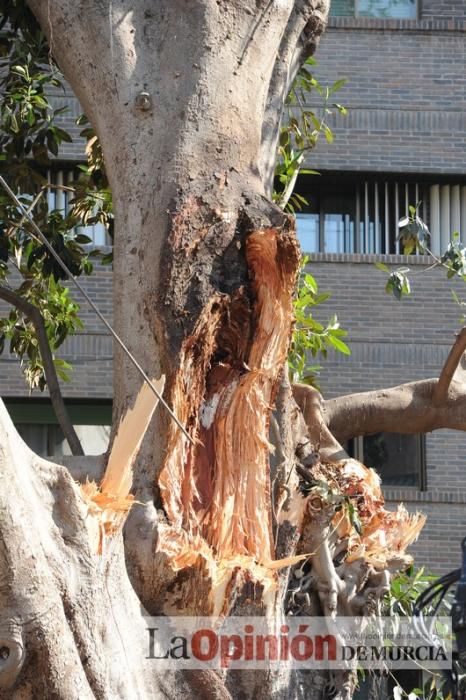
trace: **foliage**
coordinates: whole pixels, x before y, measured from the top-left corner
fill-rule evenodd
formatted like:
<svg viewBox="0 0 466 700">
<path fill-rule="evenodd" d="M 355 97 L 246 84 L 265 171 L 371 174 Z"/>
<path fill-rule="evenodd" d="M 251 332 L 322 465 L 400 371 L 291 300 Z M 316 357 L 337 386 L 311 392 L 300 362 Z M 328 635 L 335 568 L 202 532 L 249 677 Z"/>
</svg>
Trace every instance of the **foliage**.
<svg viewBox="0 0 466 700">
<path fill-rule="evenodd" d="M 315 279 L 306 269 L 309 260 L 309 256 L 303 256 L 294 306 L 295 323 L 288 360 L 288 364 L 291 383 L 301 382 L 314 385 L 316 376 L 320 369 L 319 365 L 307 365 L 308 353 L 313 357 L 321 356 L 325 358 L 330 347 L 346 355 L 350 354 L 350 350 L 342 339 L 347 335 L 347 331 L 341 329 L 336 315 L 332 316 L 325 326 L 313 317 L 311 310 L 328 300 L 331 296 L 329 292 L 319 293 L 318 285 Z"/>
<path fill-rule="evenodd" d="M 70 297 L 69 289 L 58 284 L 52 276 L 47 280 L 43 279 L 37 284 L 30 284 L 31 279 L 24 282 L 21 296 L 38 308 L 43 316 L 46 332 L 50 347 L 53 352 L 58 349 L 68 335 L 83 327 L 78 315 L 79 307 Z M 17 308 L 13 308 L 10 312 L 8 317 L 0 319 L 0 349 L 2 349 L 6 339 L 10 340 L 10 352 L 16 354 L 20 359 L 28 385 L 33 389 L 38 388 L 42 391 L 45 387 L 45 379 L 43 365 L 33 324 L 27 316 Z M 68 372 L 72 367 L 61 358 L 54 358 L 54 363 L 58 376 L 65 381 L 69 381 Z"/>
<path fill-rule="evenodd" d="M 386 284 L 385 289 L 387 293 L 392 293 L 398 301 L 401 299 L 403 295 L 409 295 L 411 292 L 410 282 L 407 276 L 410 268 L 401 268 L 391 271 L 387 265 L 381 262 L 376 262 L 375 266 L 382 271 L 388 274 L 388 278 Z"/>
<path fill-rule="evenodd" d="M 408 209 L 408 214 L 400 219 L 398 223 L 399 232 L 398 237 L 404 254 L 408 255 L 417 252 L 431 256 L 435 261 L 427 270 L 440 267 L 445 268 L 448 280 L 457 276 L 466 282 L 466 247 L 461 243 L 459 233 L 454 231 L 446 250 L 441 257 L 436 256 L 430 249 L 430 242 L 431 236 L 428 227 L 419 215 L 420 201 L 416 206 L 410 205 Z M 388 293 L 392 293 L 397 300 L 401 300 L 403 296 L 411 295 L 411 285 L 408 276 L 410 268 L 400 268 L 393 270 L 381 262 L 376 262 L 376 267 L 388 275 L 385 289 Z M 453 298 L 457 303 L 462 304 L 453 292 Z"/>
<path fill-rule="evenodd" d="M 26 11 L 23 17 L 16 2 L 5 3 L 14 17 L 10 29 L 4 30 L 0 38 L 0 87 L 2 94 L 0 105 L 0 173 L 4 176 L 53 248 L 74 276 L 92 273 L 92 257 L 100 256 L 99 251 L 89 249 L 90 238 L 80 232 L 80 227 L 101 221 L 112 228 L 111 198 L 98 144 L 90 138 L 87 165 L 83 165 L 75 182 L 62 187 L 68 198 L 67 211 L 50 208 L 46 193 L 52 187 L 47 180 L 47 169 L 53 167 L 53 159 L 58 155 L 60 143 L 72 141 L 70 134 L 57 124 L 57 119 L 67 108 L 54 109 L 49 98 L 63 88 L 60 73 L 50 64 L 46 40 Z M 78 316 L 79 307 L 63 284 L 66 274 L 45 246 L 37 237 L 30 223 L 3 191 L 0 195 L 0 284 L 20 298 L 37 307 L 42 314 L 51 350 L 55 352 L 69 335 L 83 326 Z M 6 340 L 10 341 L 9 350 L 19 358 L 29 387 L 44 390 L 46 381 L 33 325 L 16 306 L 7 317 L 0 319 L 0 352 L 4 350 Z M 70 365 L 55 357 L 56 372 L 66 381 Z M 21 32 L 16 28 L 21 21 Z"/>
<path fill-rule="evenodd" d="M 293 191 L 299 174 L 318 174 L 317 172 L 303 167 L 307 152 L 315 148 L 320 137 L 324 136 L 328 144 L 333 142 L 334 136 L 327 119 L 336 111 L 343 115 L 347 114 L 347 109 L 337 102 L 331 103 L 331 97 L 346 83 L 345 79 L 338 80 L 330 87 L 323 87 L 308 69 L 316 64 L 316 60 L 311 56 L 299 70 L 285 104 L 285 117 L 280 130 L 278 153 L 275 171 L 275 180 L 277 187 L 273 194 L 273 199 L 280 207 L 293 213 L 309 203 L 303 195 Z M 290 381 L 315 384 L 320 368 L 319 364 L 308 364 L 308 356 L 325 358 L 330 347 L 345 354 L 350 354 L 350 350 L 342 338 L 348 334 L 341 327 L 335 314 L 324 326 L 312 316 L 312 310 L 330 298 L 330 292 L 320 293 L 315 279 L 305 268 L 310 258 L 304 256 L 294 302 L 295 325 L 292 337 L 288 361 Z M 309 100 L 315 92 L 320 102 L 318 113 L 309 105 Z"/>
<path fill-rule="evenodd" d="M 25 178 L 30 177 L 30 186 L 44 184 L 43 176 L 37 171 L 37 164 L 49 164 L 48 154 L 58 155 L 59 143 L 72 141 L 70 135 L 65 131 L 54 124 L 54 119 L 66 109 L 52 109 L 46 95 L 46 90 L 50 87 L 61 88 L 61 82 L 56 72 L 43 67 L 45 44 L 40 36 L 35 46 L 29 47 L 21 37 L 11 38 L 11 51 L 1 60 L 2 77 L 0 84 L 2 99 L 0 107 L 0 137 L 1 159 L 8 164 L 10 178 L 14 184 L 25 186 Z M 36 163 L 25 159 L 31 155 Z"/>
<path fill-rule="evenodd" d="M 416 570 L 411 566 L 409 569 L 394 576 L 391 581 L 390 590 L 385 600 L 384 613 L 391 616 L 412 616 L 417 597 L 439 578 L 425 573 L 423 568 Z M 393 696 L 395 700 L 450 700 L 451 696 L 444 688 L 444 679 L 436 674 L 432 674 L 422 688 L 415 688 L 408 693 L 398 685 L 394 687 Z M 425 611 L 426 615 L 433 614 L 447 616 L 451 615 L 451 595 L 447 595 L 442 601 L 438 610 L 434 609 L 433 605 Z"/>
<path fill-rule="evenodd" d="M 334 136 L 327 119 L 336 111 L 345 116 L 348 110 L 340 104 L 331 101 L 332 96 L 346 83 L 345 79 L 338 80 L 330 87 L 323 87 L 309 70 L 309 66 L 316 65 L 316 60 L 310 56 L 299 70 L 285 104 L 285 117 L 280 131 L 277 163 L 275 170 L 275 178 L 279 188 L 273 193 L 273 199 L 280 207 L 293 213 L 308 204 L 306 197 L 293 192 L 298 174 L 318 174 L 315 170 L 303 169 L 306 153 L 315 148 L 320 137 L 324 136 L 328 144 L 333 142 Z M 309 106 L 309 98 L 316 92 L 320 103 L 317 114 L 313 107 Z"/>
<path fill-rule="evenodd" d="M 109 237 L 113 242 L 114 228 L 112 196 L 106 173 L 101 145 L 93 129 L 85 115 L 81 115 L 76 123 L 85 127 L 80 133 L 81 137 L 87 139 L 86 154 L 88 163 L 79 165 L 80 175 L 74 184 L 75 194 L 71 204 L 73 216 L 85 226 L 100 223 L 105 225 Z M 112 261 L 112 254 L 107 254 L 101 259 L 104 264 Z"/>
<path fill-rule="evenodd" d="M 420 594 L 424 592 L 429 586 L 437 580 L 437 576 L 424 573 L 424 567 L 416 570 L 411 566 L 405 571 L 399 573 L 391 579 L 390 590 L 385 602 L 385 612 L 390 615 L 397 615 L 408 616 L 412 615 L 415 603 Z M 450 614 L 451 603 L 448 598 L 443 601 L 441 611 L 437 614 L 442 614 L 446 615 Z M 432 611 L 427 609 L 427 614 Z"/>
<path fill-rule="evenodd" d="M 399 685 L 394 687 L 393 694 L 394 700 L 452 700 L 451 693 L 444 689 L 445 683 L 438 679 L 433 677 L 426 681 L 423 688 L 415 688 L 407 694 Z"/>
</svg>

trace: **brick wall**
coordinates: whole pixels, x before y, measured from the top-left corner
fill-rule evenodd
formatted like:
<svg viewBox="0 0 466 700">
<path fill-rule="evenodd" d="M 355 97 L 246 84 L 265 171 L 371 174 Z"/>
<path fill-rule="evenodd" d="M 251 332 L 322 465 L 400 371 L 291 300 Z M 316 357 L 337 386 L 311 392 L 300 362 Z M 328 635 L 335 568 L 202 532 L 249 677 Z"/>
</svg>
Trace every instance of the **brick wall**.
<svg viewBox="0 0 466 700">
<path fill-rule="evenodd" d="M 431 18 L 439 20 L 452 19 L 466 19 L 466 9 L 464 0 L 419 0 L 420 4 L 421 18 Z"/>
<path fill-rule="evenodd" d="M 333 123 L 336 137 L 331 147 L 322 142 L 308 157 L 308 164 L 322 170 L 366 170 L 412 172 L 464 172 L 464 154 L 466 150 L 466 80 L 464 70 L 466 38 L 466 4 L 462 2 L 444 2 L 446 15 L 442 15 L 438 2 L 423 2 L 422 21 L 332 18 L 317 52 L 318 65 L 314 72 L 323 84 L 332 84 L 337 78 L 346 77 L 348 82 L 336 96 L 337 101 L 350 108 L 346 119 L 338 115 Z"/>
</svg>

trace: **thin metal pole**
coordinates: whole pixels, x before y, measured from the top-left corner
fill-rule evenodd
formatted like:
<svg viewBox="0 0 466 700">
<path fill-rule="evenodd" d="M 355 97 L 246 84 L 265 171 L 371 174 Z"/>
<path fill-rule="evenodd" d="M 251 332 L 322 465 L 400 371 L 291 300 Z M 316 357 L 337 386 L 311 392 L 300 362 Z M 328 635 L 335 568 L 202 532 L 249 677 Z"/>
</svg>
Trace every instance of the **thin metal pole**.
<svg viewBox="0 0 466 700">
<path fill-rule="evenodd" d="M 29 221 L 37 235 L 39 241 L 45 245 L 67 276 L 74 284 L 84 297 L 88 304 L 108 330 L 112 336 L 125 353 L 134 366 L 150 387 L 153 392 L 186 437 L 194 446 L 196 444 L 188 433 L 183 425 L 146 374 L 143 369 L 119 336 L 86 292 L 83 287 L 73 275 L 46 238 L 31 216 L 29 211 L 25 208 L 16 195 L 11 189 L 3 177 L 0 174 L 0 183 L 19 208 L 24 217 Z"/>
</svg>

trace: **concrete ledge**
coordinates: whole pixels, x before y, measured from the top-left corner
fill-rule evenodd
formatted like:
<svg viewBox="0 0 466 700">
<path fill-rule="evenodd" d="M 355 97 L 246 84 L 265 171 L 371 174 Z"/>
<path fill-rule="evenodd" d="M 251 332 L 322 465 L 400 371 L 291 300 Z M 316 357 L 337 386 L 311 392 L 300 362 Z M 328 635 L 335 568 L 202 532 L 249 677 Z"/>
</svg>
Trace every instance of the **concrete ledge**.
<svg viewBox="0 0 466 700">
<path fill-rule="evenodd" d="M 63 465 L 69 470 L 73 478 L 80 483 L 84 483 L 88 479 L 100 482 L 105 469 L 106 459 L 106 454 L 101 455 L 77 457 L 79 456 L 65 456 L 49 458 L 55 463 Z"/>
<path fill-rule="evenodd" d="M 464 490 L 433 490 L 421 491 L 414 487 L 406 487 L 402 488 L 392 487 L 383 487 L 383 493 L 387 502 L 408 502 L 431 503 L 460 504 L 466 504 L 466 486 Z"/>
<path fill-rule="evenodd" d="M 466 32 L 466 21 L 462 19 L 443 19 L 429 18 L 413 20 L 414 19 L 389 19 L 365 17 L 330 17 L 328 23 L 328 29 L 378 30 L 420 32 Z"/>
<path fill-rule="evenodd" d="M 348 263 L 359 263 L 372 264 L 376 262 L 382 262 L 387 264 L 400 265 L 400 264 L 413 266 L 416 265 L 431 265 L 436 261 L 430 255 L 412 255 L 390 254 L 373 254 L 351 253 L 310 253 L 310 263 L 315 262 Z"/>
</svg>

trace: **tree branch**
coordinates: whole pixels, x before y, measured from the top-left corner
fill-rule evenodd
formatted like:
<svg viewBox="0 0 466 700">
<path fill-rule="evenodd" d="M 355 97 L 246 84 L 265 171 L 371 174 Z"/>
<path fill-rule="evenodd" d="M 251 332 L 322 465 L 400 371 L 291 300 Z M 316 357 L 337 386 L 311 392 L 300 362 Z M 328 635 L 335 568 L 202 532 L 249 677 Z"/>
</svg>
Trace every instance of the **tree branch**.
<svg viewBox="0 0 466 700">
<path fill-rule="evenodd" d="M 428 379 L 387 389 L 364 392 L 335 398 L 324 402 L 324 419 L 329 430 L 341 442 L 359 436 L 369 435 L 378 432 L 396 432 L 406 434 L 422 433 L 444 428 L 466 431 L 466 385 L 460 382 L 454 382 L 448 400 L 440 406 L 435 406 L 432 399 L 435 387 L 438 383 L 436 379 Z"/>
<path fill-rule="evenodd" d="M 69 445 L 73 455 L 82 456 L 84 452 L 81 444 L 72 424 L 62 396 L 51 350 L 49 344 L 43 318 L 38 308 L 14 292 L 0 285 L 0 298 L 19 309 L 32 323 L 36 333 L 48 388 L 52 405 L 60 427 Z"/>
<path fill-rule="evenodd" d="M 456 339 L 451 349 L 447 359 L 443 367 L 438 381 L 434 389 L 432 399 L 433 404 L 438 407 L 444 404 L 448 399 L 448 394 L 451 383 L 462 357 L 466 349 L 466 327 L 463 327 L 456 337 Z"/>
<path fill-rule="evenodd" d="M 329 431 L 339 442 L 343 443 L 352 438 L 382 432 L 395 432 L 405 434 L 423 433 L 442 428 L 466 431 L 466 382 L 462 374 L 457 372 L 462 357 L 466 349 L 466 326 L 458 334 L 438 379 L 433 378 L 401 385 L 391 388 L 351 394 L 324 401 L 321 408 L 323 419 Z M 313 396 L 314 389 L 297 384 L 293 391 L 297 402 L 306 417 L 306 397 Z"/>
<path fill-rule="evenodd" d="M 324 412 L 325 403 L 319 391 L 316 389 L 307 385 L 299 384 L 294 384 L 292 387 L 293 396 L 301 411 L 309 432 L 309 436 L 314 448 L 318 450 L 322 459 L 343 459 L 347 456 L 340 443 L 341 441 L 328 426 Z"/>
</svg>

